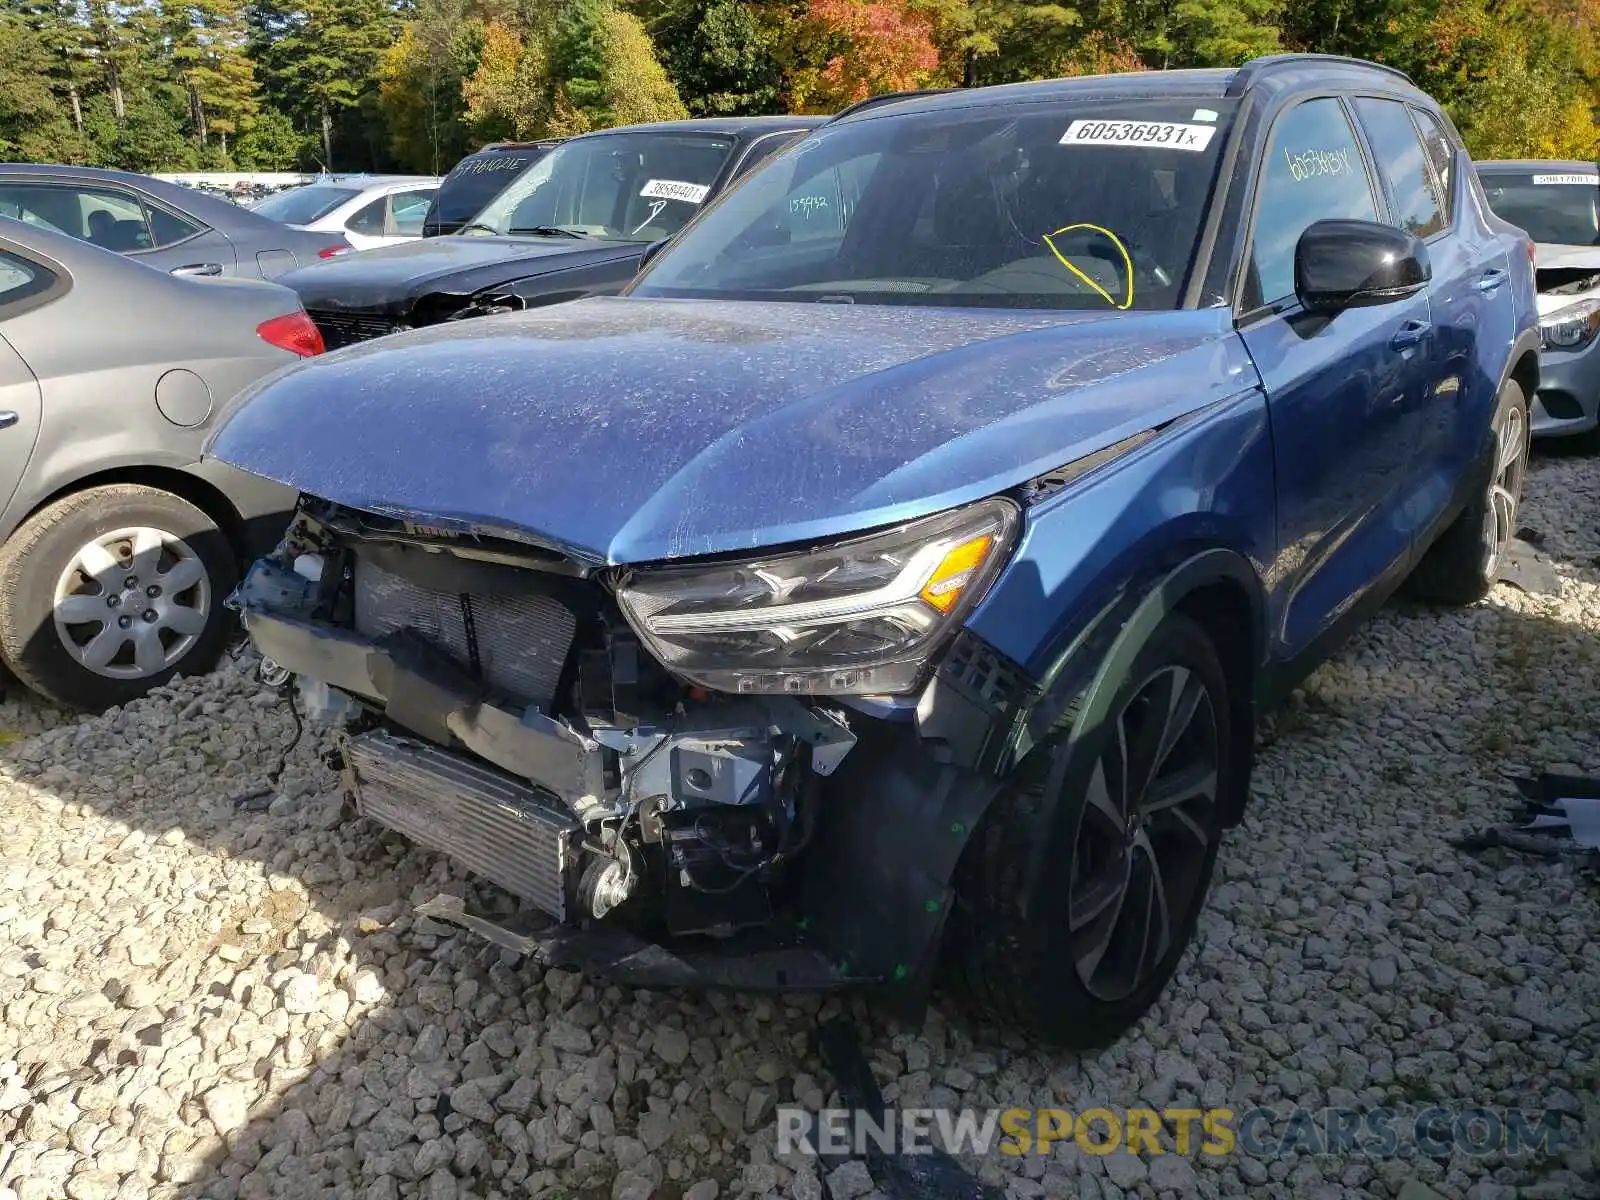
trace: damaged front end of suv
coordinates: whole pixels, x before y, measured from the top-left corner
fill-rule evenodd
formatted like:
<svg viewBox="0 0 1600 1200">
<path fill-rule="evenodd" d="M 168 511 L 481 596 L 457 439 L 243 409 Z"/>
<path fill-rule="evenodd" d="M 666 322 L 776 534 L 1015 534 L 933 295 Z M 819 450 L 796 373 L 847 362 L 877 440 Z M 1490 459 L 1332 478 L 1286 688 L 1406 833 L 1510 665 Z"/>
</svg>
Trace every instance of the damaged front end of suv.
<svg viewBox="0 0 1600 1200">
<path fill-rule="evenodd" d="M 864 738 L 884 749 L 916 719 L 915 689 L 1006 558 L 1018 528 L 1018 506 L 999 498 L 874 534 L 770 556 L 645 569 L 607 567 L 517 541 L 393 519 L 306 497 L 280 547 L 250 569 L 232 601 L 257 649 L 280 667 L 338 690 L 360 711 L 341 744 L 347 784 L 361 813 L 457 860 L 560 922 L 539 941 L 542 957 L 630 982 L 784 989 L 908 980 L 934 942 L 947 889 L 930 874 L 920 895 L 892 895 L 910 881 L 861 875 L 894 870 L 876 843 L 935 836 L 931 827 L 882 829 L 870 840 L 818 850 L 824 804 L 879 806 L 822 790 Z M 881 905 L 917 910 L 870 932 L 854 923 Z M 875 882 L 892 893 L 868 900 Z"/>
</svg>

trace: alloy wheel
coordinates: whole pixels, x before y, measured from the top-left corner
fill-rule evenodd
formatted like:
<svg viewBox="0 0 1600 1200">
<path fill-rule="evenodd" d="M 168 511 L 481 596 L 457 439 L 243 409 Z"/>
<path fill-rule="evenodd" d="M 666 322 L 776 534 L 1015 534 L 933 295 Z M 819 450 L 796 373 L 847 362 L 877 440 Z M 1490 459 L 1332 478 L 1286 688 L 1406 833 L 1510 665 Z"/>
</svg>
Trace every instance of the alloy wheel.
<svg viewBox="0 0 1600 1200">
<path fill-rule="evenodd" d="M 1221 753 L 1213 696 L 1198 672 L 1171 664 L 1146 677 L 1111 723 L 1110 735 L 1090 774 L 1074 847 L 1068 899 L 1068 939 L 1079 979 L 1089 993 L 1106 1002 L 1126 999 L 1157 971 L 1200 901 L 1215 822 Z"/>
<path fill-rule="evenodd" d="M 1495 463 L 1491 478 L 1484 522 L 1484 535 L 1489 554 L 1485 573 L 1492 578 L 1498 569 L 1500 561 L 1516 531 L 1516 520 L 1521 498 L 1528 446 L 1527 420 L 1522 405 L 1516 403 L 1506 410 L 1495 431 Z"/>
<path fill-rule="evenodd" d="M 57 580 L 53 605 L 54 625 L 64 647 L 82 667 L 96 674 L 113 679 L 141 679 L 160 673 L 181 659 L 205 630 L 213 601 L 208 572 L 195 550 L 181 538 L 156 528 L 141 526 L 112 530 L 79 548 Z"/>
</svg>

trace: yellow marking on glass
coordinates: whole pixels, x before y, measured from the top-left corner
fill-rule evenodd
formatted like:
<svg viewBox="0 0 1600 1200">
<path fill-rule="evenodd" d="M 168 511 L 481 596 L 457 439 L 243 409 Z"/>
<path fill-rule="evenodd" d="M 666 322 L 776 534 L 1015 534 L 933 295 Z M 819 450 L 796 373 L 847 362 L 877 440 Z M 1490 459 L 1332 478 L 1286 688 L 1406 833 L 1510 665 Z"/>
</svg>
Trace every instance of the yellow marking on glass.
<svg viewBox="0 0 1600 1200">
<path fill-rule="evenodd" d="M 1059 262 L 1099 295 L 1112 307 L 1122 310 L 1130 309 L 1134 299 L 1134 274 L 1130 254 L 1121 239 L 1107 228 L 1091 223 L 1083 222 L 1066 226 L 1044 235 L 1044 241 Z M 1086 229 L 1102 235 L 1112 242 L 1120 254 L 1126 268 L 1127 294 L 1120 303 L 1107 291 L 1060 252 L 1053 239 L 1057 236 L 1080 229 Z"/>
</svg>

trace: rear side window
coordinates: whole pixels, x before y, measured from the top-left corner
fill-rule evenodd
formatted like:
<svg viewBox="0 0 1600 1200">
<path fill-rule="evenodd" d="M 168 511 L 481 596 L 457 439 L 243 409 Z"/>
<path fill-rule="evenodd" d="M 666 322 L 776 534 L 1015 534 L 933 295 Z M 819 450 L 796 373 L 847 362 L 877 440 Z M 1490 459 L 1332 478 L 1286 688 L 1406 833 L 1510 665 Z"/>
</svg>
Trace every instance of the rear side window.
<svg viewBox="0 0 1600 1200">
<path fill-rule="evenodd" d="M 0 251 L 0 320 L 10 314 L 14 307 L 48 289 L 55 281 L 55 276 L 37 264 L 8 252 Z"/>
<path fill-rule="evenodd" d="M 1428 237 L 1445 228 L 1444 207 L 1441 203 L 1426 152 L 1404 104 L 1398 101 L 1361 97 L 1353 102 L 1370 141 L 1379 172 L 1385 180 L 1395 205 L 1395 224 L 1417 237 Z"/>
<path fill-rule="evenodd" d="M 152 205 L 147 207 L 153 247 L 159 248 L 182 241 L 201 232 L 201 226 L 187 219 Z"/>
<path fill-rule="evenodd" d="M 1446 223 L 1454 221 L 1454 170 L 1456 142 L 1433 114 L 1423 110 L 1412 108 L 1412 114 L 1422 135 L 1423 141 L 1440 186 Z"/>
<path fill-rule="evenodd" d="M 1294 294 L 1294 256 L 1300 236 L 1312 224 L 1323 219 L 1377 219 L 1374 195 L 1356 138 L 1340 102 L 1332 97 L 1303 102 L 1280 117 L 1274 127 L 1263 164 L 1256 207 L 1248 275 L 1244 290 L 1244 306 L 1248 309 L 1286 299 Z"/>
<path fill-rule="evenodd" d="M 346 229 L 355 233 L 372 236 L 382 236 L 384 232 L 387 207 L 387 197 L 380 196 L 362 207 L 346 223 Z"/>
</svg>

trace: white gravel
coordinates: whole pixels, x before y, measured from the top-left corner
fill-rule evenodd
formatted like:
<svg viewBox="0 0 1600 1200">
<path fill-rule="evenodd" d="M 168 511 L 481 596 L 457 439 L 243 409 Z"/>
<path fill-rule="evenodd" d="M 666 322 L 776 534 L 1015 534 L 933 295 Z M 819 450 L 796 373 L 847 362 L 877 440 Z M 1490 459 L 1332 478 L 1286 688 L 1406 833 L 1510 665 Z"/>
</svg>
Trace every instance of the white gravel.
<svg viewBox="0 0 1600 1200">
<path fill-rule="evenodd" d="M 137 1200 L 144 1197 L 685 1197 L 822 1195 L 811 1166 L 773 1162 L 775 1103 L 823 1104 L 831 1084 L 806 1047 L 817 1016 L 841 1002 L 637 993 L 509 963 L 485 944 L 410 912 L 415 902 L 470 886 L 442 860 L 340 817 L 340 798 L 312 737 L 291 758 L 270 811 L 238 813 L 228 797 L 261 783 L 291 731 L 284 709 L 254 684 L 250 658 L 99 719 L 71 719 L 13 695 L 0 711 L 0 1200 Z M 1267 725 L 1250 817 L 1228 843 L 1194 953 L 1155 1011 L 1122 1043 L 1096 1056 L 1051 1055 L 937 1009 L 921 1029 L 897 1028 L 862 1011 L 864 1044 L 891 1102 L 903 1105 L 1216 1106 L 1552 1106 L 1586 1119 L 1567 1150 L 1548 1160 L 1301 1157 L 1287 1159 L 1090 1157 L 1065 1144 L 1051 1158 L 990 1158 L 970 1166 L 1017 1197 L 1413 1195 L 1419 1182 L 1446 1197 L 1576 1197 L 1600 1191 L 1598 892 L 1567 866 L 1513 858 L 1481 863 L 1450 848 L 1447 839 L 1505 816 L 1513 772 L 1556 766 L 1600 772 L 1600 460 L 1558 457 L 1537 464 L 1524 520 L 1544 533 L 1565 577 L 1561 598 L 1535 599 L 1502 587 L 1488 603 L 1455 614 L 1393 606 Z M 872 1181 L 854 1164 L 829 1180 L 835 1196 L 855 1195 Z"/>
</svg>

